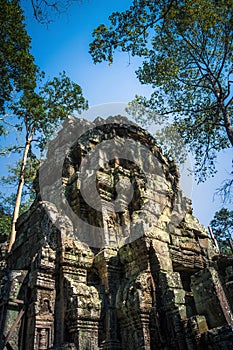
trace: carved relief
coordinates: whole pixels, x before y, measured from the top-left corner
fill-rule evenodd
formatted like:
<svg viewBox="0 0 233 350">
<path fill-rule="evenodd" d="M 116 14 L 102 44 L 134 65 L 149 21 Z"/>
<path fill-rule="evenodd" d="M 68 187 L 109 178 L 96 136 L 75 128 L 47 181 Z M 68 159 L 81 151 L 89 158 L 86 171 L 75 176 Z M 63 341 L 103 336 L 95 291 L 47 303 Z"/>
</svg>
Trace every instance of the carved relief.
<svg viewBox="0 0 233 350">
<path fill-rule="evenodd" d="M 41 191 L 31 209 L 19 219 L 17 230 L 17 238 L 11 253 L 1 265 L 9 270 L 0 272 L 3 277 L 0 296 L 2 304 L 1 332 L 6 337 L 8 319 L 13 324 L 16 318 L 10 299 L 17 298 L 25 303 L 25 313 L 14 333 L 14 342 L 20 350 L 70 349 L 89 350 L 163 350 L 230 349 L 233 343 L 232 320 L 232 260 L 228 257 L 217 256 L 211 241 L 206 231 L 192 215 L 191 203 L 183 194 L 179 187 L 179 175 L 176 166 L 164 156 L 153 138 L 145 131 L 121 118 L 119 123 L 110 122 L 106 124 L 99 117 L 95 124 L 82 120 L 76 121 L 70 116 L 66 122 L 66 131 L 62 130 L 48 151 L 51 156 L 56 150 L 56 155 L 41 167 L 47 168 L 43 190 L 49 192 L 49 200 L 43 201 Z M 107 161 L 104 156 L 108 148 L 98 150 L 92 168 L 88 169 L 86 179 L 82 183 L 81 163 L 84 168 L 88 162 L 88 152 L 94 152 L 98 145 L 110 139 L 126 156 L 121 158 L 121 152 Z M 88 126 L 86 133 L 78 139 L 72 139 L 70 151 L 66 153 L 66 146 L 61 142 L 67 135 L 73 135 L 72 128 L 77 132 L 84 125 Z M 62 181 L 58 183 L 55 169 L 60 156 L 63 160 Z M 11 278 L 7 271 L 16 271 L 21 277 L 20 286 Z M 58 187 L 63 195 L 61 207 L 57 193 Z M 66 213 L 65 203 L 70 205 L 70 212 Z M 138 142 L 133 148 L 133 141 Z M 77 224 L 76 217 L 80 219 Z"/>
</svg>

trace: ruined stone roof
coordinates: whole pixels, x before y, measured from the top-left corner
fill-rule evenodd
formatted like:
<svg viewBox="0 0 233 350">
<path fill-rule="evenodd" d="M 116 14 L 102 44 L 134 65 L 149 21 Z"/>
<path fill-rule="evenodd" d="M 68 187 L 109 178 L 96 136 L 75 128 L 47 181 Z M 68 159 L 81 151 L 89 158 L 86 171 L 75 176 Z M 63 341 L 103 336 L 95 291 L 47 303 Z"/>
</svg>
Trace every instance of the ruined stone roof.
<svg viewBox="0 0 233 350">
<path fill-rule="evenodd" d="M 39 172 L 37 184 L 37 197 L 31 208 L 19 218 L 17 225 L 17 236 L 11 254 L 4 260 L 0 296 L 3 310 L 1 322 L 2 342 L 6 342 L 7 334 L 13 334 L 10 341 L 16 348 L 26 350 L 38 349 L 121 350 L 164 349 L 191 350 L 207 348 L 211 350 L 229 349 L 233 342 L 232 287 L 233 271 L 231 258 L 219 257 L 211 239 L 205 229 L 192 214 L 191 201 L 185 197 L 179 185 L 179 171 L 175 164 L 167 158 L 156 144 L 156 140 L 146 131 L 122 116 L 110 117 L 104 120 L 99 117 L 92 122 L 70 116 L 49 146 L 46 159 Z M 17 308 L 12 304 L 12 300 L 20 302 Z M 19 309 L 19 322 L 14 312 Z M 14 332 L 9 329 L 13 324 Z"/>
</svg>

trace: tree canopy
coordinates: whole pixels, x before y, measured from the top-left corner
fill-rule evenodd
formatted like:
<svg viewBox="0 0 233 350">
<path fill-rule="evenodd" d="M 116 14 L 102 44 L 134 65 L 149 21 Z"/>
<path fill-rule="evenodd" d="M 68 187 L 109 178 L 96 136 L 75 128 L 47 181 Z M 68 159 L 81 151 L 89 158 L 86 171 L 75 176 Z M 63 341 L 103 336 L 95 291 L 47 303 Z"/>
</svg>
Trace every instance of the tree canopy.
<svg viewBox="0 0 233 350">
<path fill-rule="evenodd" d="M 8 235 L 10 231 L 12 218 L 11 216 L 11 212 L 9 208 L 5 205 L 3 206 L 1 202 L 0 205 L 0 218 L 1 216 L 0 225 L 0 244 L 1 242 L 1 237 L 4 237 Z M 0 195 L 1 197 L 1 192 Z"/>
<path fill-rule="evenodd" d="M 210 223 L 210 225 L 212 228 L 215 236 L 219 244 L 220 248 L 220 250 L 227 253 L 231 251 L 229 247 L 229 243 L 228 241 L 229 239 L 233 240 L 233 211 L 229 210 L 226 208 L 222 208 L 222 209 L 215 213 L 214 217 Z"/>
<path fill-rule="evenodd" d="M 63 71 L 59 77 L 55 77 L 53 80 L 42 83 L 44 76 L 42 73 L 38 79 L 38 83 L 37 89 L 28 89 L 23 92 L 18 101 L 14 101 L 12 105 L 8 107 L 12 115 L 9 115 L 9 118 L 17 118 L 17 129 L 21 131 L 24 136 L 24 143 L 21 148 L 23 152 L 19 174 L 13 218 L 9 252 L 15 239 L 15 225 L 19 215 L 21 199 L 25 182 L 25 173 L 31 148 L 34 143 L 41 149 L 45 147 L 45 142 L 54 131 L 56 127 L 62 121 L 71 113 L 75 111 L 79 112 L 87 108 L 87 102 L 83 96 L 81 88 L 79 85 L 71 81 Z M 17 150 L 18 146 L 12 148 Z M 3 121 L 6 122 L 7 118 Z"/>
<path fill-rule="evenodd" d="M 33 57 L 30 53 L 30 44 L 31 40 L 26 31 L 24 21 L 23 13 L 19 5 L 17 0 L 2 0 L 0 7 L 0 27 L 1 29 L 0 38 L 0 115 L 1 120 L 3 119 L 3 115 L 8 112 L 7 109 L 8 103 L 14 99 L 15 94 L 23 91 L 29 88 L 34 88 L 36 83 L 36 68 Z M 3 123 L 0 127 L 0 134 L 5 131 Z"/>
<path fill-rule="evenodd" d="M 5 181 L 12 182 L 17 176 L 17 182 L 15 196 L 15 200 L 10 239 L 9 252 L 15 239 L 15 225 L 20 212 L 20 207 L 24 186 L 27 181 L 29 170 L 38 165 L 32 150 L 33 145 L 43 150 L 47 140 L 55 130 L 58 125 L 71 113 L 75 111 L 80 112 L 87 108 L 87 102 L 83 96 L 81 87 L 73 81 L 63 72 L 58 76 L 52 79 L 47 79 L 44 72 L 40 72 L 39 68 L 34 63 L 34 59 L 30 52 L 30 38 L 25 29 L 24 19 L 21 8 L 16 0 L 3 0 L 0 6 L 1 23 L 3 27 L 1 38 L 0 59 L 2 64 L 1 68 L 0 93 L 0 134 L 7 134 L 11 130 L 19 132 L 22 140 L 21 144 L 10 145 L 1 150 L 1 154 L 7 154 L 10 152 L 19 152 L 21 157 L 17 167 L 13 173 L 13 179 L 9 175 Z M 9 209 L 13 206 L 8 204 L 8 210 L 2 203 L 3 213 L 9 214 Z M 30 181 L 32 181 L 32 174 L 29 175 Z"/>
<path fill-rule="evenodd" d="M 233 143 L 233 136 L 232 117 L 233 109 L 231 85 L 233 78 L 233 4 L 231 0 L 156 0 L 152 1 L 144 0 L 134 0 L 128 11 L 114 13 L 109 17 L 110 23 L 109 27 L 102 24 L 93 31 L 94 40 L 90 45 L 90 52 L 95 63 L 105 61 L 113 62 L 114 52 L 118 49 L 143 58 L 143 63 L 136 73 L 138 78 L 142 84 L 152 84 L 154 91 L 149 99 L 139 96 L 131 103 L 130 108 L 137 119 L 137 107 L 143 104 L 147 110 L 154 110 L 154 121 L 158 123 L 168 119 L 172 122 L 172 128 L 179 132 L 184 142 L 195 155 L 196 165 L 196 170 L 199 180 L 204 180 L 208 174 L 213 174 L 215 170 L 214 160 L 218 151 L 231 147 Z M 150 118 L 153 122 L 153 114 L 149 113 Z"/>
</svg>

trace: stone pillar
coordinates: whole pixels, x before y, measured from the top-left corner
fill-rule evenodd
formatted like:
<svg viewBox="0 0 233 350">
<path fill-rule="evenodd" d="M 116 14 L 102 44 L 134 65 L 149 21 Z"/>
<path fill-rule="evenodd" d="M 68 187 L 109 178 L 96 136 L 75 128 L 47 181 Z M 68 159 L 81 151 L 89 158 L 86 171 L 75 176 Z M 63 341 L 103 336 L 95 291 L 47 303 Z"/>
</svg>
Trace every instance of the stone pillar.
<svg viewBox="0 0 233 350">
<path fill-rule="evenodd" d="M 116 309 L 116 296 L 120 281 L 120 274 L 121 270 L 117 253 L 116 249 L 107 248 L 100 251 L 95 257 L 94 266 L 98 271 L 100 277 L 100 287 L 103 291 L 102 298 L 103 298 L 102 307 L 103 318 L 101 327 L 102 329 L 103 339 L 100 345 L 100 348 L 106 350 L 116 350 L 121 349 L 120 343 L 118 337 L 118 329 Z"/>
<path fill-rule="evenodd" d="M 61 305 L 63 302 L 64 308 L 64 333 L 63 342 L 69 342 L 74 344 L 79 350 L 93 349 L 98 349 L 98 335 L 100 312 L 100 301 L 98 293 L 95 287 L 87 285 L 87 269 L 89 269 L 93 261 L 93 254 L 86 244 L 84 244 L 73 238 L 64 237 L 62 240 L 59 262 L 59 270 L 61 271 L 64 293 L 61 297 Z"/>
<path fill-rule="evenodd" d="M 26 338 L 24 336 L 23 349 L 28 350 L 36 349 L 41 350 L 47 349 L 53 346 L 54 340 L 54 318 L 56 294 L 55 285 L 55 252 L 48 246 L 43 246 L 36 259 L 32 265 L 32 269 L 29 275 L 28 289 L 27 294 L 28 302 L 28 306 L 25 318 L 25 328 L 21 331 L 26 333 Z"/>
<path fill-rule="evenodd" d="M 157 349 L 153 343 L 154 340 L 160 338 L 152 334 L 152 328 L 157 336 L 158 330 L 157 328 L 158 324 L 154 307 L 156 306 L 155 301 L 155 288 L 153 278 L 150 271 L 149 257 L 148 259 L 149 248 L 147 240 L 143 237 L 121 248 L 119 252 L 120 260 L 124 267 L 124 272 L 117 296 L 117 311 L 122 343 L 122 348 L 132 350 L 148 350 Z"/>
</svg>

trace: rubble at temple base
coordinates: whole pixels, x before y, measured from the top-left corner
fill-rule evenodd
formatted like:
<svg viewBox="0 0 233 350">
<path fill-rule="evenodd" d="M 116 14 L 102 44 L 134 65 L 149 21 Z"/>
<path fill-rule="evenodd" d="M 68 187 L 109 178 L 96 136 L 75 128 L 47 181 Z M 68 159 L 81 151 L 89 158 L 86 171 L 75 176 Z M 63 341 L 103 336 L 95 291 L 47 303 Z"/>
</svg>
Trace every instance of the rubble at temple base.
<svg viewBox="0 0 233 350">
<path fill-rule="evenodd" d="M 192 214 L 191 202 L 184 195 L 179 187 L 179 175 L 176 166 L 164 156 L 153 138 L 145 131 L 121 117 L 109 118 L 105 121 L 99 118 L 93 123 L 70 117 L 48 151 L 48 159 L 42 167 L 40 184 L 36 200 L 30 209 L 20 217 L 17 223 L 17 236 L 11 252 L 6 254 L 6 244 L 2 243 L 1 254 L 0 316 L 1 338 L 0 348 L 27 350 L 37 349 L 64 350 L 160 350 L 164 349 L 191 350 L 229 350 L 233 347 L 233 255 L 222 255 L 218 253 L 208 233 Z M 100 211 L 85 203 L 83 193 L 92 198 L 92 172 L 83 184 L 80 172 L 80 165 L 89 151 L 109 140 L 117 147 L 124 146 L 124 142 L 135 142 L 134 155 L 138 162 L 133 162 L 132 156 L 112 159 L 106 164 L 101 161 L 96 173 L 95 185 L 98 190 Z M 87 126 L 84 133 L 76 140 L 72 140 L 68 154 L 63 154 L 63 163 L 61 191 L 65 197 L 57 198 L 59 186 L 55 172 L 57 160 L 64 151 L 63 139 L 82 126 Z M 145 174 L 143 170 L 146 148 L 156 161 L 156 168 Z M 125 186 L 121 193 L 120 204 L 116 199 L 115 186 Z M 68 202 L 73 214 L 64 209 Z M 80 219 L 77 226 L 72 214 Z M 134 192 L 130 198 L 131 187 Z M 103 153 L 103 148 L 98 152 Z"/>
</svg>

